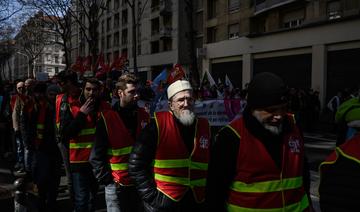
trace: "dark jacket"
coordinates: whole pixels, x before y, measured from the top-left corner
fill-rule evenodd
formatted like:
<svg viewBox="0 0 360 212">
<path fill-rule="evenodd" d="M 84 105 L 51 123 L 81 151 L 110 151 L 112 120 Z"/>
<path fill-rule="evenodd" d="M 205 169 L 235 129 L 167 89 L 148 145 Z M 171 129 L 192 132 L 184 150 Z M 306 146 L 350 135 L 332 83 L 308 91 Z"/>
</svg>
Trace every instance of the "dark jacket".
<svg viewBox="0 0 360 212">
<path fill-rule="evenodd" d="M 152 212 L 163 212 L 167 211 L 172 212 L 188 211 L 201 212 L 204 206 L 203 204 L 197 204 L 194 199 L 192 192 L 188 191 L 179 203 L 172 200 L 159 191 L 157 190 L 152 169 L 152 163 L 155 157 L 158 138 L 158 133 L 155 121 L 153 118 L 149 125 L 144 128 L 137 140 L 130 155 L 129 164 L 129 173 L 136 185 L 138 192 L 144 203 L 145 211 Z M 195 123 L 191 126 L 187 127 L 183 125 L 174 117 L 186 146 L 191 153 L 193 146 L 193 141 L 195 133 Z"/>
<path fill-rule="evenodd" d="M 226 202 L 228 198 L 228 193 L 230 186 L 236 174 L 237 161 L 239 146 L 241 141 L 230 128 L 226 127 L 220 130 L 216 136 L 216 140 L 212 148 L 211 157 L 209 168 L 207 191 L 207 196 L 206 200 L 211 209 L 219 212 L 226 211 Z M 281 157 L 282 135 L 274 135 L 265 129 L 257 119 L 250 114 L 249 110 L 246 109 L 243 114 L 244 122 L 248 131 L 262 142 L 274 161 L 277 167 L 281 167 L 282 159 Z M 304 185 L 308 193 L 310 186 L 310 176 L 306 162 L 304 165 Z M 290 123 L 286 120 L 283 121 L 283 131 L 290 131 Z"/>
</svg>

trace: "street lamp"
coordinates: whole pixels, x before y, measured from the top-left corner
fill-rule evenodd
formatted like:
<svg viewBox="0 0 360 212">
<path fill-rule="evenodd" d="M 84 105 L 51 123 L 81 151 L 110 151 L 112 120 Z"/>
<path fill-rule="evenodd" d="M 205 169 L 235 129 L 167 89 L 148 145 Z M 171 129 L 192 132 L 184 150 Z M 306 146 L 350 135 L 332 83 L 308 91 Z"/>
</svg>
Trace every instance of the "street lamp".
<svg viewBox="0 0 360 212">
<path fill-rule="evenodd" d="M 30 78 L 30 73 L 29 60 L 29 56 L 21 52 L 17 51 L 16 53 L 17 53 L 26 57 L 27 59 L 27 77 Z"/>
</svg>

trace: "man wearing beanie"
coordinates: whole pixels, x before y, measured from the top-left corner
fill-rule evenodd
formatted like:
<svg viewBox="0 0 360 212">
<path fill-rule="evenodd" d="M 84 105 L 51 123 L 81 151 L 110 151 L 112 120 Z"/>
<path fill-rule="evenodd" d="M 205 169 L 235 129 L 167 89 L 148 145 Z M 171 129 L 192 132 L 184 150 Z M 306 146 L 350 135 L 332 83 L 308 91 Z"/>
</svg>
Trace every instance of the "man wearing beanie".
<svg viewBox="0 0 360 212">
<path fill-rule="evenodd" d="M 215 211 L 272 211 L 308 211 L 310 207 L 309 199 L 304 184 L 308 178 L 304 168 L 304 157 L 303 138 L 295 124 L 293 116 L 287 114 L 286 107 L 286 101 L 284 97 L 286 91 L 284 83 L 281 78 L 271 73 L 264 72 L 256 75 L 250 83 L 248 89 L 248 103 L 242 117 L 234 120 L 218 132 L 215 143 L 212 150 L 209 171 L 207 198 L 211 209 Z"/>
<path fill-rule="evenodd" d="M 139 194 L 143 201 L 145 211 L 150 212 L 197 212 L 204 211 L 205 189 L 210 146 L 210 130 L 208 120 L 196 117 L 193 111 L 194 101 L 191 84 L 185 80 L 178 80 L 171 84 L 167 89 L 168 101 L 170 111 L 158 112 L 154 112 L 154 117 L 148 126 L 146 126 L 138 138 L 130 155 L 129 164 L 129 173 L 135 183 Z"/>
</svg>

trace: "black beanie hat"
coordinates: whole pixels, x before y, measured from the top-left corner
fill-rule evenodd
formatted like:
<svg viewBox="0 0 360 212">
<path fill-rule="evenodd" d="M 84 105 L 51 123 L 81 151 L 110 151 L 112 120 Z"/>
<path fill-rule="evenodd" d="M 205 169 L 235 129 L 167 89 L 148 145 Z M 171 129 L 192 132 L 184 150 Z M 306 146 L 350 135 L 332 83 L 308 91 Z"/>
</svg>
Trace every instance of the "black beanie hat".
<svg viewBox="0 0 360 212">
<path fill-rule="evenodd" d="M 248 108 L 252 109 L 265 108 L 271 106 L 282 104 L 286 102 L 285 97 L 286 88 L 284 83 L 282 79 L 276 75 L 272 73 L 267 72 L 263 72 L 256 75 L 251 81 L 248 88 L 247 105 Z"/>
</svg>

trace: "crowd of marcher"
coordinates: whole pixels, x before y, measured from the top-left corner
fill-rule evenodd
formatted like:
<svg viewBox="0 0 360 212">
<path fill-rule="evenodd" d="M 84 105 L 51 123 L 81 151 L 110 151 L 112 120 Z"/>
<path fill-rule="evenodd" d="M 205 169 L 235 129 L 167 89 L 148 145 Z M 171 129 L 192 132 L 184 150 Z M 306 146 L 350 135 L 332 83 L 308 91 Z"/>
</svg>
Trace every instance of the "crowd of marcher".
<svg viewBox="0 0 360 212">
<path fill-rule="evenodd" d="M 77 73 L 65 70 L 47 83 L 30 79 L 15 82 L 13 92 L 10 84 L 0 85 L 0 111 L 1 153 L 14 152 L 14 171 L 25 178 L 31 189 L 36 192 L 39 200 L 36 206 L 38 211 L 57 211 L 56 203 L 62 168 L 65 170 L 68 190 L 75 212 L 95 211 L 99 185 L 104 185 L 107 211 L 123 211 L 127 212 L 144 211 L 164 212 L 203 211 L 313 211 L 310 195 L 310 181 L 309 168 L 305 160 L 303 131 L 312 131 L 318 121 L 321 109 L 318 91 L 288 88 L 280 77 L 267 72 L 256 75 L 244 89 L 236 88 L 232 89 L 223 85 L 193 88 L 189 81 L 182 78 L 169 84 L 165 91 L 169 110 L 151 113 L 148 105 L 139 106 L 138 101 L 151 102 L 156 96 L 149 80 L 142 86 L 135 74 L 125 73 L 114 82 L 111 78 L 101 81 L 95 78 L 83 78 L 79 80 Z M 346 133 L 335 152 L 321 166 L 320 200 L 322 211 L 357 211 L 359 204 L 356 200 L 357 191 L 351 188 L 359 188 L 360 149 L 359 136 L 360 105 L 358 96 L 348 97 L 338 96 L 329 101 L 328 108 L 334 110 L 334 118 L 339 123 L 345 123 Z M 194 112 L 195 101 L 220 98 L 225 101 L 239 100 L 239 109 L 232 114 L 233 120 L 217 132 L 212 131 L 206 117 L 198 117 Z M 335 175 L 344 183 L 336 183 Z M 342 194 L 342 201 L 336 201 Z"/>
</svg>

